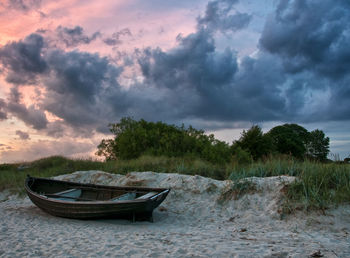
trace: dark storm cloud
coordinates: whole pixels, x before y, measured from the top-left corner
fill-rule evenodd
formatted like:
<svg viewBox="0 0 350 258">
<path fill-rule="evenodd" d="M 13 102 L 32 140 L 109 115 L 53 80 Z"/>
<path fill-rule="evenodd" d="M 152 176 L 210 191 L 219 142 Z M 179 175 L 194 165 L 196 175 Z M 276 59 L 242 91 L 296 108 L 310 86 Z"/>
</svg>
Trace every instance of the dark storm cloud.
<svg viewBox="0 0 350 258">
<path fill-rule="evenodd" d="M 86 35 L 83 28 L 79 26 L 73 27 L 75 28 L 69 28 L 60 26 L 56 28 L 56 31 L 58 39 L 64 43 L 66 47 L 75 47 L 81 44 L 88 44 L 97 38 L 101 35 L 99 32 L 96 32 L 90 36 Z"/>
<path fill-rule="evenodd" d="M 47 69 L 47 65 L 41 54 L 44 46 L 44 41 L 43 37 L 37 34 L 31 34 L 23 40 L 16 42 L 12 42 L 7 44 L 0 49 L 0 61 L 3 66 L 8 72 L 6 77 L 6 81 L 10 83 L 17 84 L 32 84 L 36 83 L 36 79 L 38 74 L 42 73 Z"/>
<path fill-rule="evenodd" d="M 111 87 L 117 89 L 120 87 L 117 81 L 117 78 L 122 70 L 110 64 L 106 58 L 102 58 L 98 55 L 75 51 L 71 52 L 64 52 L 60 50 L 56 50 L 49 53 L 46 58 L 50 69 L 50 76 L 46 77 L 45 81 L 45 85 L 48 92 L 43 103 L 43 107 L 54 114 L 63 119 L 68 123 L 74 125 L 94 124 L 109 115 L 108 114 L 102 115 L 109 110 L 103 111 L 106 99 L 111 96 L 107 94 Z"/>
<path fill-rule="evenodd" d="M 279 3 L 273 16 L 270 16 L 265 25 L 260 41 L 261 48 L 282 58 L 287 72 L 291 72 L 295 73 L 307 70 L 317 73 L 322 76 L 327 76 L 333 79 L 340 78 L 348 74 L 350 65 L 350 29 L 349 25 L 350 21 L 350 5 L 349 1 L 334 1 L 330 0 L 318 1 L 314 0 L 310 1 L 288 1 L 284 0 Z"/>
<path fill-rule="evenodd" d="M 241 13 L 237 12 L 233 14 L 229 14 L 232 10 L 233 4 L 239 1 L 213 1 L 209 2 L 206 8 L 205 14 L 203 17 L 199 17 L 197 20 L 199 26 L 203 26 L 212 31 L 218 31 L 225 32 L 230 31 L 234 32 L 243 28 L 247 26 L 252 19 L 251 15 L 245 13 Z"/>
<path fill-rule="evenodd" d="M 334 87 L 332 93 L 330 100 L 329 107 L 329 112 L 326 114 L 333 120 L 349 120 L 350 116 L 350 76 L 349 74 L 346 78 L 337 81 L 337 87 Z"/>
<path fill-rule="evenodd" d="M 235 53 L 230 49 L 220 52 L 215 49 L 215 43 L 210 31 L 203 29 L 184 38 L 178 38 L 179 46 L 169 51 L 165 52 L 159 49 L 146 49 L 138 59 L 147 85 L 162 89 L 166 88 L 170 90 L 161 100 L 165 106 L 169 103 L 177 104 L 175 111 L 170 108 L 166 109 L 169 114 L 174 114 L 176 110 L 177 119 L 182 119 L 186 117 L 192 117 L 215 120 L 248 120 L 261 121 L 265 119 L 277 119 L 281 117 L 281 113 L 286 111 L 285 101 L 282 97 L 278 86 L 284 82 L 285 78 L 280 65 L 272 56 L 262 55 L 257 59 L 247 57 L 243 59 L 239 70 Z M 190 98 L 184 98 L 184 94 L 190 96 Z"/>
<path fill-rule="evenodd" d="M 30 138 L 28 133 L 26 132 L 24 132 L 20 130 L 16 130 L 16 132 L 15 132 L 18 137 L 19 135 L 19 139 L 24 140 L 29 140 Z"/>
<path fill-rule="evenodd" d="M 328 100 L 322 99 L 323 103 L 312 111 L 312 115 L 302 118 L 306 121 L 319 120 L 348 120 L 350 116 L 350 91 L 350 51 L 349 47 L 350 43 L 350 1 L 332 1 L 328 0 L 322 1 L 290 1 L 284 0 L 279 2 L 274 14 L 268 18 L 260 40 L 260 50 L 270 53 L 283 62 L 284 72 L 292 82 L 287 92 L 291 98 L 290 102 L 306 105 L 307 101 L 307 95 L 317 95 L 317 91 L 327 92 Z"/>
</svg>

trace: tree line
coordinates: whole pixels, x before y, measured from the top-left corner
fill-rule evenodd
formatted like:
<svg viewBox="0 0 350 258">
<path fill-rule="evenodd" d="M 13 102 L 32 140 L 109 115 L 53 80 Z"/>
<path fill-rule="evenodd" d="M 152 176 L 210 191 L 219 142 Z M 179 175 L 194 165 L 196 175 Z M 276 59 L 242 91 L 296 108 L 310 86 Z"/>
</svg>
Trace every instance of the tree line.
<svg viewBox="0 0 350 258">
<path fill-rule="evenodd" d="M 295 124 L 285 124 L 274 127 L 265 134 L 258 125 L 252 126 L 248 131 L 244 130 L 239 139 L 234 141 L 231 144 L 215 139 L 214 134 L 206 135 L 204 130 L 198 130 L 190 126 L 187 128 L 183 125 L 181 126 L 171 125 L 161 122 L 149 122 L 142 119 L 137 121 L 129 117 L 121 118 L 119 123 L 109 124 L 110 131 L 114 134 L 114 139 L 103 139 L 98 146 L 98 150 L 96 154 L 104 157 L 108 160 L 125 159 L 133 159 L 143 155 L 165 156 L 172 157 L 182 157 L 186 156 L 195 158 L 199 158 L 214 163 L 223 164 L 235 160 L 241 163 L 255 161 L 271 155 L 282 154 L 290 155 L 298 159 L 311 159 L 321 161 L 325 161 L 329 152 L 329 138 L 325 136 L 324 132 L 318 129 L 309 132 L 302 126 Z"/>
</svg>

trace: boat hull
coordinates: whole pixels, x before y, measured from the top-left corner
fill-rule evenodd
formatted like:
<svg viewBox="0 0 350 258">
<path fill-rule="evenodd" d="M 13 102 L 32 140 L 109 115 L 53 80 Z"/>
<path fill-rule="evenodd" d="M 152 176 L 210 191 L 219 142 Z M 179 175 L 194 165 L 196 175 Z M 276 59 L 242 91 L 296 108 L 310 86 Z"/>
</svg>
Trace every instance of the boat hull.
<svg viewBox="0 0 350 258">
<path fill-rule="evenodd" d="M 86 184 L 82 184 L 63 181 L 40 178 L 27 177 L 25 184 L 25 188 L 28 195 L 32 202 L 38 207 L 44 211 L 52 215 L 61 217 L 79 219 L 119 218 L 138 219 L 148 219 L 152 220 L 152 216 L 153 210 L 163 202 L 170 190 L 171 189 L 159 188 L 120 187 Z M 95 192 L 110 193 L 111 195 L 116 194 L 116 192 L 140 191 L 145 192 L 151 191 L 159 193 L 153 198 L 134 200 L 118 201 L 118 202 L 106 200 L 80 201 L 70 201 L 58 200 L 46 197 L 45 194 L 50 194 L 58 190 L 62 190 L 72 188 L 94 189 Z"/>
</svg>

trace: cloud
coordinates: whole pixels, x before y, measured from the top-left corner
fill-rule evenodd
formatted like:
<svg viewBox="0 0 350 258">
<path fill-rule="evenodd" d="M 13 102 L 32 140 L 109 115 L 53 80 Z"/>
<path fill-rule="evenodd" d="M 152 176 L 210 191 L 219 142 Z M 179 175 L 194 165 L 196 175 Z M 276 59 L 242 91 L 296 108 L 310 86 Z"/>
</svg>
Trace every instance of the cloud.
<svg viewBox="0 0 350 258">
<path fill-rule="evenodd" d="M 68 125 L 86 135 L 81 128 L 91 131 L 97 128 L 102 131 L 109 122 L 113 122 L 126 115 L 153 120 L 160 120 L 177 123 L 190 118 L 200 120 L 220 121 L 251 120 L 258 121 L 279 119 L 287 111 L 286 100 L 282 95 L 279 85 L 284 83 L 285 79 L 279 62 L 267 55 L 261 55 L 257 58 L 243 58 L 239 67 L 235 50 L 228 48 L 222 51 L 216 50 L 214 34 L 215 30 L 238 30 L 242 24 L 228 23 L 233 20 L 231 12 L 233 2 L 223 5 L 216 2 L 209 2 L 205 16 L 198 19 L 199 25 L 197 31 L 186 36 L 179 35 L 177 39 L 178 45 L 167 51 L 157 48 L 148 48 L 136 51 L 136 57 L 143 76 L 143 81 L 132 85 L 127 89 L 121 87 L 118 82 L 119 77 L 123 69 L 111 63 L 108 59 L 95 54 L 77 51 L 65 51 L 56 48 L 48 47 L 40 52 L 40 58 L 46 64 L 39 77 L 45 90 L 40 105 L 41 111 L 48 111 L 64 121 L 56 124 L 58 126 L 44 124 L 36 129 L 44 129 L 50 135 L 60 135 L 64 127 Z M 25 111 L 18 107 L 15 111 L 12 107 L 11 112 L 16 112 L 17 116 L 26 122 L 27 116 L 20 116 Z M 209 11 L 212 5 L 216 7 L 214 14 L 210 16 Z M 16 45 L 11 45 L 6 48 L 17 50 Z M 222 27 L 214 27 L 220 24 L 227 24 Z M 40 38 L 40 36 L 29 36 L 33 38 Z M 39 44 L 36 49 L 42 49 Z M 129 34 L 126 30 L 122 34 Z"/>
<path fill-rule="evenodd" d="M 261 50 L 272 55 L 283 64 L 283 71 L 290 81 L 287 93 L 291 96 L 289 103 L 295 102 L 294 106 L 303 105 L 307 115 L 298 116 L 297 118 L 305 121 L 326 120 L 350 120 L 350 105 L 348 100 L 350 96 L 349 88 L 350 78 L 349 72 L 350 62 L 350 51 L 348 47 L 350 43 L 350 16 L 349 9 L 350 5 L 348 1 L 335 1 L 326 0 L 321 2 L 317 1 L 281 1 L 277 6 L 275 12 L 267 20 L 259 44 Z M 320 101 L 317 106 L 316 101 Z"/>
<path fill-rule="evenodd" d="M 16 130 L 15 134 L 16 133 L 17 136 L 18 134 L 19 138 L 19 139 L 24 140 L 29 140 L 30 138 L 28 133 L 26 132 L 24 132 L 20 130 Z"/>
<path fill-rule="evenodd" d="M 24 122 L 25 124 L 38 130 L 46 128 L 48 122 L 46 118 L 46 116 L 43 110 L 37 109 L 32 105 L 31 105 L 27 108 L 25 105 L 16 103 L 8 103 L 8 111 L 15 115 L 18 118 Z"/>
<path fill-rule="evenodd" d="M 350 14 L 349 9 L 350 5 L 348 1 L 336 1 L 326 0 L 321 2 L 316 0 L 308 1 L 288 1 L 282 0 L 278 5 L 274 14 L 269 17 L 265 25 L 260 41 L 260 45 L 262 49 L 278 56 L 282 59 L 287 72 L 295 73 L 307 70 L 332 79 L 337 79 L 347 75 L 350 64 L 350 51 L 348 47 L 350 43 L 350 29 L 348 25 L 350 21 Z"/>
<path fill-rule="evenodd" d="M 112 34 L 111 36 L 103 39 L 103 41 L 106 45 L 113 46 L 118 45 L 123 43 L 124 42 L 120 39 L 123 37 L 131 37 L 132 35 L 132 34 L 129 28 L 125 28 L 121 30 Z"/>
<path fill-rule="evenodd" d="M 44 45 L 44 41 L 43 37 L 37 34 L 31 34 L 23 40 L 16 42 L 11 42 L 0 48 L 0 61 L 3 66 L 7 72 L 6 81 L 10 83 L 18 85 L 21 84 L 33 84 L 37 83 L 37 76 L 42 73 L 47 69 L 47 65 L 45 61 L 42 57 L 42 53 Z"/>
<path fill-rule="evenodd" d="M 46 118 L 45 111 L 48 111 L 60 118 L 68 125 L 79 128 L 88 127 L 87 129 L 91 134 L 92 128 L 100 127 L 102 123 L 105 127 L 109 122 L 107 119 L 115 115 L 105 103 L 117 101 L 122 97 L 121 88 L 117 80 L 122 69 L 110 63 L 107 58 L 85 52 L 73 51 L 64 52 L 64 50 L 48 46 L 44 47 L 44 37 L 38 34 L 32 34 L 22 41 L 9 43 L 0 49 L 0 55 L 7 57 L 0 60 L 12 78 L 20 78 L 22 84 L 30 84 L 35 82 L 41 82 L 34 86 L 44 88 L 44 92 L 41 96 L 41 101 L 35 105 L 26 106 L 21 101 L 21 96 L 18 84 L 20 79 L 14 80 L 7 80 L 15 85 L 12 89 L 7 103 L 2 103 L 6 108 L 7 112 L 11 113 L 31 127 L 38 130 L 47 129 L 48 134 L 53 135 L 57 135 L 57 128 L 53 129 Z M 113 104 L 113 106 L 121 106 L 118 104 Z M 119 93 L 121 96 L 114 96 Z M 122 99 L 120 103 L 125 103 Z"/>
<path fill-rule="evenodd" d="M 106 105 L 109 99 L 120 92 L 120 86 L 117 80 L 122 69 L 110 64 L 108 60 L 96 54 L 75 51 L 69 52 L 64 52 L 59 50 L 55 50 L 47 54 L 46 59 L 50 68 L 50 75 L 45 78 L 45 87 L 47 92 L 42 103 L 43 108 L 59 117 L 72 126 L 87 126 L 91 125 L 96 126 L 96 124 L 103 121 L 106 126 L 108 123 L 105 119 L 110 116 L 109 109 Z M 118 101 L 119 95 L 113 100 Z"/>
<path fill-rule="evenodd" d="M 45 114 L 43 110 L 37 108 L 33 105 L 28 106 L 27 108 L 25 104 L 20 103 L 21 95 L 16 87 L 15 87 L 11 89 L 11 94 L 9 98 L 9 100 L 6 107 L 7 111 L 8 112 L 12 114 L 21 120 L 27 125 L 33 128 L 38 130 L 46 128 L 48 121 Z"/>
<path fill-rule="evenodd" d="M 5 120 L 8 118 L 7 115 L 6 108 L 7 106 L 5 100 L 1 99 L 0 100 L 0 121 Z"/>
<path fill-rule="evenodd" d="M 237 1 L 210 1 L 207 5 L 204 17 L 197 17 L 198 26 L 207 28 L 208 30 L 213 31 L 227 32 L 229 31 L 234 32 L 240 30 L 244 28 L 248 25 L 252 18 L 252 16 L 246 13 L 237 12 L 233 14 L 230 14 L 233 8 L 233 6 Z"/>
<path fill-rule="evenodd" d="M 24 12 L 26 12 L 30 10 L 39 8 L 41 5 L 41 0 L 8 0 L 3 4 L 1 5 L 5 6 L 7 9 L 11 9 L 18 10 Z"/>
<path fill-rule="evenodd" d="M 55 33 L 57 34 L 58 40 L 64 43 L 66 48 L 67 47 L 75 47 L 82 44 L 88 44 L 90 43 L 101 35 L 99 32 L 94 32 L 91 36 L 87 36 L 84 32 L 83 28 L 79 26 L 75 26 L 74 28 L 70 28 L 59 26 L 56 29 Z"/>
</svg>

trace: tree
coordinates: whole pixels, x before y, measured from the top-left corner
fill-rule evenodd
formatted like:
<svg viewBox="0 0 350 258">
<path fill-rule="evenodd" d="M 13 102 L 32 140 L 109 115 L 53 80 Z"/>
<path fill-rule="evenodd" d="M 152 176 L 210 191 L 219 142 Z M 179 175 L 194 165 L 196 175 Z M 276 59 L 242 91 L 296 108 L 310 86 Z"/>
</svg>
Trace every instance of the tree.
<svg viewBox="0 0 350 258">
<path fill-rule="evenodd" d="M 321 130 L 317 129 L 309 133 L 309 140 L 306 146 L 307 146 L 307 155 L 311 157 L 320 161 L 325 161 L 327 158 L 329 151 L 329 138 L 325 136 L 324 132 Z"/>
<path fill-rule="evenodd" d="M 142 119 L 137 122 L 131 118 L 127 117 L 121 119 L 119 123 L 110 124 L 110 130 L 114 135 L 114 139 L 103 139 L 98 148 L 97 155 L 104 156 L 107 160 L 114 159 L 130 159 L 137 158 L 141 155 L 148 154 L 150 155 L 176 157 L 188 155 L 200 158 L 215 163 L 227 163 L 231 158 L 231 154 L 229 146 L 224 142 L 215 139 L 213 135 L 205 135 L 204 130 L 197 130 L 190 126 L 187 130 L 183 125 L 180 127 L 174 125 L 170 125 L 160 122 L 148 122 Z"/>
<path fill-rule="evenodd" d="M 297 158 L 302 159 L 306 153 L 306 146 L 309 141 L 309 134 L 307 130 L 303 127 L 296 124 L 286 124 L 278 126 L 271 129 L 267 134 L 272 139 L 272 143 L 275 150 L 279 153 L 291 155 Z"/>
<path fill-rule="evenodd" d="M 234 145 L 238 146 L 242 149 L 250 153 L 253 159 L 257 160 L 271 153 L 272 147 L 272 142 L 269 136 L 270 135 L 264 135 L 260 127 L 256 125 L 254 125 L 247 131 L 244 130 L 239 140 L 234 143 L 232 149 L 233 147 L 233 151 L 236 147 Z"/>
</svg>

